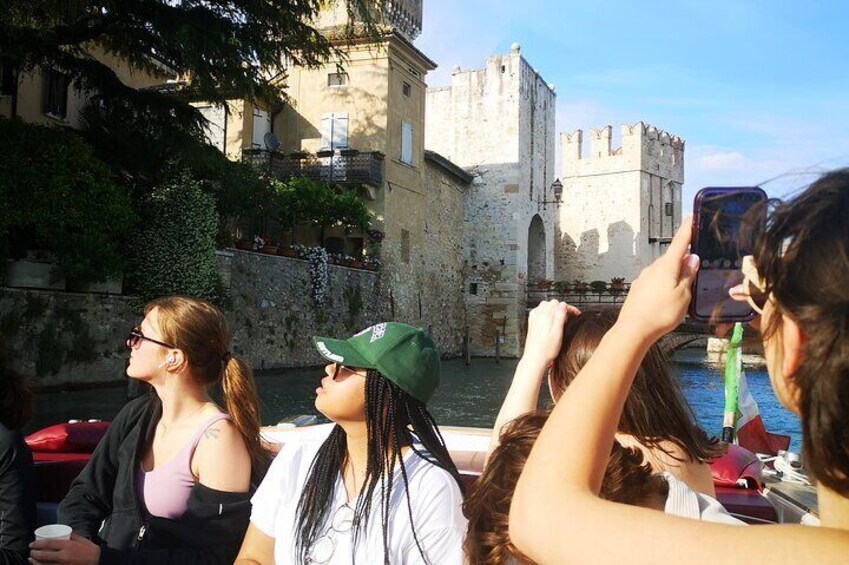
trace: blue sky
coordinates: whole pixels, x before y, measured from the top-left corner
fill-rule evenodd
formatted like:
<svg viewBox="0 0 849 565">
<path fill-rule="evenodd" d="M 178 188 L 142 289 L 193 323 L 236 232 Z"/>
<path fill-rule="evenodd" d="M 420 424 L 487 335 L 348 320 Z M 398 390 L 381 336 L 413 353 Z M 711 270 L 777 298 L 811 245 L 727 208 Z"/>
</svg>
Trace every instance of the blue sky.
<svg viewBox="0 0 849 565">
<path fill-rule="evenodd" d="M 686 140 L 684 208 L 690 210 L 694 193 L 702 186 L 761 184 L 773 196 L 784 196 L 812 179 L 814 174 L 849 163 L 849 2 L 841 1 L 660 0 L 648 3 L 631 0 L 596 0 L 592 2 L 565 0 L 424 0 L 423 32 L 415 44 L 441 66 L 427 77 L 429 86 L 449 85 L 451 67 L 481 68 L 489 54 L 508 53 L 513 42 L 520 43 L 523 55 L 557 91 L 557 132 L 614 125 L 614 145 L 621 123 L 647 122 Z"/>
</svg>

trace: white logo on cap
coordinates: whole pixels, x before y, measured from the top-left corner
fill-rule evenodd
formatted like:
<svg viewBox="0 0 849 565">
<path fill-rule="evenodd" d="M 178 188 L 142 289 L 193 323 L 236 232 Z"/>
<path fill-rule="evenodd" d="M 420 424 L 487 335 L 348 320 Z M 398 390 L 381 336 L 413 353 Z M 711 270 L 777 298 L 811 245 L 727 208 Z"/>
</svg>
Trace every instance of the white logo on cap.
<svg viewBox="0 0 849 565">
<path fill-rule="evenodd" d="M 386 328 L 386 323 L 381 323 L 372 327 L 372 335 L 370 341 L 372 343 L 382 338 L 384 335 Z"/>
<path fill-rule="evenodd" d="M 329 350 L 323 341 L 316 342 L 317 347 L 322 354 L 327 358 L 335 362 L 340 363 L 344 362 L 344 357 L 333 353 Z"/>
</svg>

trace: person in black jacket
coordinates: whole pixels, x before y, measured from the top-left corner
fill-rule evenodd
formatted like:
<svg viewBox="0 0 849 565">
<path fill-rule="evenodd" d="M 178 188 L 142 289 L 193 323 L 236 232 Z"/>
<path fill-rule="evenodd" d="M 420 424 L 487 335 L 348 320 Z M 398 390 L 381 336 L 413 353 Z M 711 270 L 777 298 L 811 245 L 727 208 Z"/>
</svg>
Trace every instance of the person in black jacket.
<svg viewBox="0 0 849 565">
<path fill-rule="evenodd" d="M 5 360 L 0 359 L 0 565 L 27 564 L 28 544 L 31 540 L 35 522 L 35 482 L 32 456 L 24 441 L 20 430 L 29 420 L 32 414 L 34 397 L 26 379 L 21 375 L 6 369 Z"/>
<path fill-rule="evenodd" d="M 259 440 L 259 415 L 251 368 L 228 353 L 229 335 L 222 313 L 207 302 L 172 296 L 147 305 L 145 318 L 126 341 L 131 351 L 128 376 L 152 384 L 154 394 L 130 402 L 122 409 L 59 507 L 59 520 L 75 530 L 70 541 L 42 540 L 32 544 L 31 558 L 37 563 L 93 564 L 98 563 L 204 564 L 233 563 L 249 521 L 251 485 L 259 482 L 269 462 Z M 221 381 L 227 412 L 210 401 L 206 390 Z"/>
</svg>

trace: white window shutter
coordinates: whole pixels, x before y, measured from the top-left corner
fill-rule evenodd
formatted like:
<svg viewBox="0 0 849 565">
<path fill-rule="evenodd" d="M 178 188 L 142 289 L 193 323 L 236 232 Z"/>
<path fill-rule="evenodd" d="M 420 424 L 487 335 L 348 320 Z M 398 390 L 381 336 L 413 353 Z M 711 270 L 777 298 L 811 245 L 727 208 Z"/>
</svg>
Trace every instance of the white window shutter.
<svg viewBox="0 0 849 565">
<path fill-rule="evenodd" d="M 337 113 L 333 115 L 333 130 L 332 135 L 333 145 L 333 149 L 342 149 L 348 147 L 348 113 Z"/>
<path fill-rule="evenodd" d="M 270 117 L 268 112 L 260 109 L 254 108 L 253 113 L 253 125 L 252 146 L 256 148 L 265 149 L 265 142 L 264 138 L 266 133 L 270 132 Z"/>
<path fill-rule="evenodd" d="M 331 148 L 333 125 L 333 114 L 323 114 L 321 120 L 321 149 L 327 149 Z"/>
<path fill-rule="evenodd" d="M 412 123 L 404 121 L 402 124 L 401 156 L 401 161 L 407 164 L 412 164 Z"/>
</svg>

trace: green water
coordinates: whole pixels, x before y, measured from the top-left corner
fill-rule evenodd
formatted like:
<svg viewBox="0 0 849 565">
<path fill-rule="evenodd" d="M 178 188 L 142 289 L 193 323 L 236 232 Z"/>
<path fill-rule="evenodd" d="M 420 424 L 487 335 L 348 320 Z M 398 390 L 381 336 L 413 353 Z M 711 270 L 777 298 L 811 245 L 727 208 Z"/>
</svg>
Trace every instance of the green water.
<svg viewBox="0 0 849 565">
<path fill-rule="evenodd" d="M 503 360 L 497 365 L 493 359 L 474 359 L 468 368 L 461 360 L 444 360 L 442 382 L 429 406 L 439 424 L 484 427 L 492 426 L 517 364 L 517 360 Z M 315 388 L 324 372 L 318 368 L 279 371 L 256 376 L 263 424 L 273 424 L 289 416 L 301 414 L 317 414 L 314 408 Z M 32 430 L 70 419 L 112 419 L 126 401 L 126 385 L 93 390 L 43 393 L 39 395 L 34 419 L 28 429 Z M 722 381 L 716 368 L 706 365 L 702 352 L 682 352 L 677 355 L 674 370 L 701 426 L 710 434 L 720 435 L 724 400 Z M 770 431 L 787 434 L 794 438 L 790 449 L 799 450 L 801 446 L 798 420 L 779 405 L 772 393 L 766 373 L 762 370 L 748 370 L 749 387 L 759 405 L 765 423 Z M 548 405 L 547 389 L 540 394 L 540 405 Z"/>
</svg>

